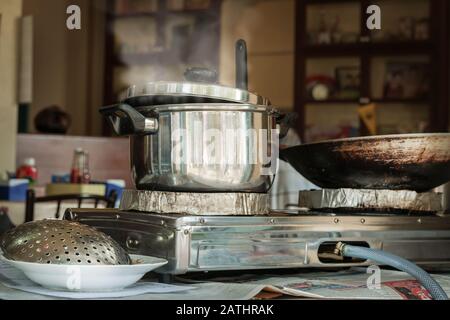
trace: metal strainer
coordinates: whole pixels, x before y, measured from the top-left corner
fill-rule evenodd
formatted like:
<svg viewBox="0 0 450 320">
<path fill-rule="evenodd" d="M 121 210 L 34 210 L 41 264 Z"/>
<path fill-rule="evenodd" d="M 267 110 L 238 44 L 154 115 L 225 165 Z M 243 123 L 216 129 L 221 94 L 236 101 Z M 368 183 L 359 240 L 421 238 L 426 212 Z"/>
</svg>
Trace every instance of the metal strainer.
<svg viewBox="0 0 450 320">
<path fill-rule="evenodd" d="M 43 220 L 23 224 L 5 233 L 1 239 L 0 245 L 5 257 L 11 260 L 40 263 L 55 264 L 86 265 L 116 265 L 131 264 L 131 259 L 124 249 L 110 237 L 94 228 L 80 223 L 63 220 Z"/>
</svg>

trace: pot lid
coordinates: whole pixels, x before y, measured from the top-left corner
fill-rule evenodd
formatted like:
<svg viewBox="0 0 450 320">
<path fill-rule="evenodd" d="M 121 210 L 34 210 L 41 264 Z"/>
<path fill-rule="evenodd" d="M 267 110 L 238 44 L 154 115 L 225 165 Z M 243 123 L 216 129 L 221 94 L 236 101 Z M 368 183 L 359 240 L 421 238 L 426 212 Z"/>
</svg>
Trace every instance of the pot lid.
<svg viewBox="0 0 450 320">
<path fill-rule="evenodd" d="M 248 91 L 247 49 L 246 44 L 244 40 L 238 40 L 236 43 L 235 53 L 236 57 L 236 86 L 232 87 L 224 86 L 217 84 L 218 75 L 216 71 L 210 69 L 199 67 L 192 67 L 186 70 L 185 75 L 186 82 L 153 82 L 131 86 L 128 90 L 126 97 L 122 102 L 133 107 L 138 107 L 175 104 L 210 103 L 228 103 L 249 104 L 261 106 L 268 106 L 271 104 L 268 99 L 257 94 Z"/>
<path fill-rule="evenodd" d="M 133 85 L 128 89 L 126 97 L 123 102 L 134 107 L 174 104 L 201 103 L 233 103 L 250 104 L 263 106 L 267 106 L 271 105 L 270 101 L 264 97 L 246 90 L 215 84 L 195 82 L 165 82 L 152 82 L 141 85 Z"/>
<path fill-rule="evenodd" d="M 223 103 L 216 104 L 214 103 L 209 103 L 203 104 L 199 103 L 197 104 L 178 104 L 158 105 L 143 107 L 137 107 L 136 110 L 142 113 L 152 112 L 154 114 L 165 112 L 202 111 L 234 111 L 238 112 L 242 111 L 257 112 L 262 112 L 267 113 L 273 115 L 279 115 L 280 113 L 275 109 L 270 106 L 266 106 L 250 104 Z"/>
</svg>

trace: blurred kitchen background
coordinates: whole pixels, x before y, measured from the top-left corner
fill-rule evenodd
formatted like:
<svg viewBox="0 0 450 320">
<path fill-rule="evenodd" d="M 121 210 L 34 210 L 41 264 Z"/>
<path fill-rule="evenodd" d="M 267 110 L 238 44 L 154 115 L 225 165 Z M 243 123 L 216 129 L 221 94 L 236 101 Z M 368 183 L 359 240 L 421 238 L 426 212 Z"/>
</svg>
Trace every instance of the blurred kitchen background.
<svg viewBox="0 0 450 320">
<path fill-rule="evenodd" d="M 129 85 L 156 80 L 183 80 L 184 70 L 189 66 L 202 66 L 217 70 L 222 84 L 234 86 L 234 43 L 241 38 L 247 41 L 249 53 L 249 89 L 269 98 L 279 110 L 299 113 L 297 129 L 303 143 L 327 139 L 362 135 L 449 131 L 449 113 L 450 3 L 442 0 L 221 0 L 0 0 L 0 11 L 0 170 L 14 170 L 28 157 L 35 158 L 40 171 L 39 183 L 47 183 L 54 172 L 69 170 L 74 148 L 81 147 L 89 151 L 92 175 L 96 179 L 120 178 L 129 182 L 128 153 L 127 139 L 111 138 L 112 133 L 98 112 L 98 107 L 118 102 Z M 71 119 L 66 136 L 38 134 L 34 121 L 37 113 L 50 106 L 57 106 L 66 112 Z M 366 7 L 376 3 L 381 9 L 381 30 L 371 31 L 366 28 Z M 73 3 L 81 7 L 81 30 L 66 29 L 66 8 Z"/>
</svg>

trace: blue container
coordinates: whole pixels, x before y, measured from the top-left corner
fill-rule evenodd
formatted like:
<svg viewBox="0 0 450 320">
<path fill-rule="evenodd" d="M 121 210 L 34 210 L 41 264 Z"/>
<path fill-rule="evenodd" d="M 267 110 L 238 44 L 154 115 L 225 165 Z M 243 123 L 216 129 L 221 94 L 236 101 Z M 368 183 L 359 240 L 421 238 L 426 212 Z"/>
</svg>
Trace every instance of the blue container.
<svg viewBox="0 0 450 320">
<path fill-rule="evenodd" d="M 70 183 L 70 174 L 53 174 L 51 177 L 51 182 L 54 183 Z"/>
<path fill-rule="evenodd" d="M 119 206 L 120 202 L 123 191 L 125 187 L 125 181 L 123 180 L 116 180 L 110 179 L 112 180 L 107 180 L 105 184 L 106 186 L 106 196 L 110 196 L 109 195 L 112 190 L 115 190 L 117 194 L 117 200 L 115 206 L 117 209 Z"/>
<path fill-rule="evenodd" d="M 0 200 L 4 200 L 17 202 L 21 202 L 26 200 L 26 194 L 29 184 L 29 180 L 25 179 L 11 179 L 8 181 L 0 182 Z"/>
</svg>

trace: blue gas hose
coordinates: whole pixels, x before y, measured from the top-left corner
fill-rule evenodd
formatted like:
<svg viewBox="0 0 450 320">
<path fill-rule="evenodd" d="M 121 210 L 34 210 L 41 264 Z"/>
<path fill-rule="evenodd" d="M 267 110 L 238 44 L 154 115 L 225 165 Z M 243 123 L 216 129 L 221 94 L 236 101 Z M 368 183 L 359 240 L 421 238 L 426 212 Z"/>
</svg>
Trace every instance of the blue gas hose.
<svg viewBox="0 0 450 320">
<path fill-rule="evenodd" d="M 343 256 L 367 260 L 371 260 L 381 265 L 387 265 L 407 273 L 419 281 L 422 286 L 428 291 L 434 300 L 448 300 L 448 296 L 439 284 L 424 270 L 413 263 L 407 260 L 395 255 L 379 250 L 364 247 L 354 246 L 342 243 L 338 243 L 336 250 Z"/>
</svg>

